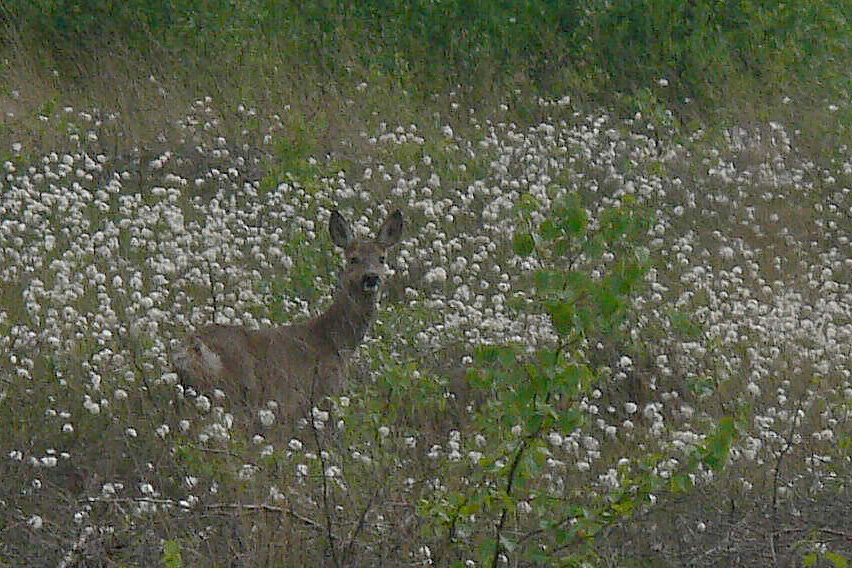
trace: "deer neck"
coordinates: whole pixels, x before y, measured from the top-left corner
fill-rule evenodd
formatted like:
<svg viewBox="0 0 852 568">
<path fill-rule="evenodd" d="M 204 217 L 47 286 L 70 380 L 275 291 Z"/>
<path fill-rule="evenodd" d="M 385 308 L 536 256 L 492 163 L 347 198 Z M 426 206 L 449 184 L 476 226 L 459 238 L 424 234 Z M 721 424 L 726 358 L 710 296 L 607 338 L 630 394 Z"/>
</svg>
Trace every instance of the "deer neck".
<svg viewBox="0 0 852 568">
<path fill-rule="evenodd" d="M 361 342 L 376 312 L 376 305 L 375 298 L 367 297 L 357 293 L 354 295 L 343 289 L 337 289 L 332 305 L 322 314 L 314 320 L 313 326 L 316 333 L 330 342 L 337 352 L 348 352 L 354 350 Z"/>
</svg>

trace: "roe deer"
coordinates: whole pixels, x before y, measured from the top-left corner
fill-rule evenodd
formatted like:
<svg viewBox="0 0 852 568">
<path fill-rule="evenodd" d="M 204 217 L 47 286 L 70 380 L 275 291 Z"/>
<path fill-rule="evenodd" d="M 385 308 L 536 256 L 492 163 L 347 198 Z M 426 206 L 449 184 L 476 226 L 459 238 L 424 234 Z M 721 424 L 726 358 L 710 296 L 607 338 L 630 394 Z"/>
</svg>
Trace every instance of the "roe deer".
<svg viewBox="0 0 852 568">
<path fill-rule="evenodd" d="M 309 403 L 317 403 L 326 395 L 332 394 L 339 389 L 345 379 L 348 356 L 362 340 L 375 314 L 377 297 L 388 271 L 385 261 L 386 250 L 401 239 L 404 218 L 399 210 L 391 214 L 381 227 L 375 240 L 354 240 L 348 224 L 335 209 L 329 220 L 329 230 L 333 243 L 344 249 L 346 262 L 330 307 L 322 314 L 305 322 L 256 330 L 230 325 L 209 325 L 186 337 L 172 352 L 172 365 L 184 383 L 201 388 L 219 387 L 235 402 L 249 402 L 257 405 L 271 399 L 278 400 L 284 414 L 293 417 L 296 410 L 307 412 Z"/>
</svg>

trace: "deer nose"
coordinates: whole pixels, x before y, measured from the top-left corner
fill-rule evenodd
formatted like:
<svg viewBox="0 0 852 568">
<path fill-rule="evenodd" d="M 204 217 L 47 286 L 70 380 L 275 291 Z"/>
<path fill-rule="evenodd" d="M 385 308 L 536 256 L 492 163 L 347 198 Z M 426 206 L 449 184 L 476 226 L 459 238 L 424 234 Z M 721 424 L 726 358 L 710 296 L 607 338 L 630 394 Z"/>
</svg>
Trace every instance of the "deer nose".
<svg viewBox="0 0 852 568">
<path fill-rule="evenodd" d="M 364 291 L 373 292 L 379 289 L 380 277 L 376 274 L 366 274 L 362 279 L 362 288 Z"/>
</svg>

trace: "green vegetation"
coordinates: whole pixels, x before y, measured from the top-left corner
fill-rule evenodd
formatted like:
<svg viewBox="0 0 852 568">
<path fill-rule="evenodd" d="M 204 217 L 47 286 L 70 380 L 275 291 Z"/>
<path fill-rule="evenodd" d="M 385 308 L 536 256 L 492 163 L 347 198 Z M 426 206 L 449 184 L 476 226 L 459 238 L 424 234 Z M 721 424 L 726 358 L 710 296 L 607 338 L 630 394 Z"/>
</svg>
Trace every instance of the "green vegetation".
<svg viewBox="0 0 852 568">
<path fill-rule="evenodd" d="M 0 565 L 342 566 L 847 566 L 852 558 L 852 149 L 852 3 L 842 2 L 735 0 L 463 1 L 8 0 L 0 3 L 0 493 Z M 339 262 L 325 227 L 333 207 L 364 228 L 398 207 L 406 216 L 406 235 L 387 262 L 394 270 L 365 343 L 357 349 L 346 389 L 293 417 L 277 401 L 246 409 L 219 392 L 198 392 L 172 374 L 168 351 L 187 331 L 214 320 L 255 327 L 306 318 L 327 306 Z"/>
<path fill-rule="evenodd" d="M 11 1 L 0 7 L 0 43 L 5 57 L 1 76 L 9 88 L 22 88 L 20 72 L 42 74 L 62 92 L 79 92 L 102 102 L 117 89 L 128 104 L 147 90 L 142 83 L 151 73 L 168 93 L 186 101 L 205 94 L 257 106 L 292 104 L 308 116 L 327 104 L 334 113 L 361 81 L 384 90 L 398 102 L 384 100 L 382 106 L 424 105 L 433 93 L 459 90 L 472 101 L 510 96 L 514 88 L 542 96 L 569 95 L 592 104 L 614 103 L 629 111 L 638 110 L 648 93 L 682 117 L 692 119 L 718 109 L 735 116 L 750 108 L 762 118 L 767 109 L 777 107 L 783 95 L 809 105 L 849 91 L 848 64 L 852 42 L 849 2 L 731 0 L 727 2 L 666 0 L 566 1 L 525 0 L 518 2 L 412 0 L 407 2 L 328 0 L 318 2 L 157 0 L 70 2 L 61 0 Z"/>
</svg>

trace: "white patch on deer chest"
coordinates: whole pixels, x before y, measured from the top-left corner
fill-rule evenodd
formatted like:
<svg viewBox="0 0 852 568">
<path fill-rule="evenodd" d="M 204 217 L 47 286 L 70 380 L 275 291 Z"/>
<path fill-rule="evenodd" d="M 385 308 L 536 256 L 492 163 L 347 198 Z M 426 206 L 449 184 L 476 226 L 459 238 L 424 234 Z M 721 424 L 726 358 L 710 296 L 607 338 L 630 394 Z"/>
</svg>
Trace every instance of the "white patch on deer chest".
<svg viewBox="0 0 852 568">
<path fill-rule="evenodd" d="M 222 372 L 224 368 L 220 355 L 205 344 L 202 339 L 197 339 L 197 343 L 196 347 L 200 356 L 202 367 L 211 374 L 218 374 Z"/>
</svg>

